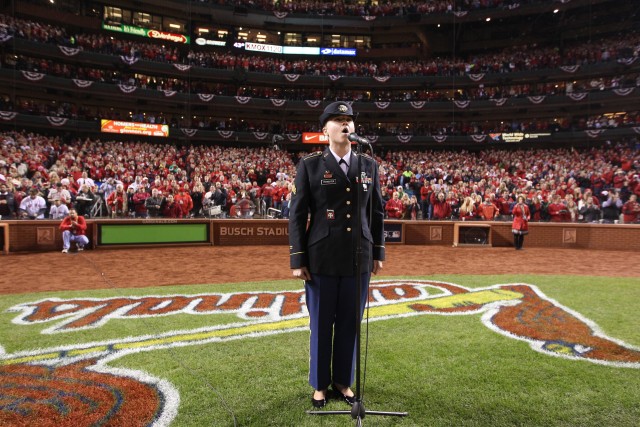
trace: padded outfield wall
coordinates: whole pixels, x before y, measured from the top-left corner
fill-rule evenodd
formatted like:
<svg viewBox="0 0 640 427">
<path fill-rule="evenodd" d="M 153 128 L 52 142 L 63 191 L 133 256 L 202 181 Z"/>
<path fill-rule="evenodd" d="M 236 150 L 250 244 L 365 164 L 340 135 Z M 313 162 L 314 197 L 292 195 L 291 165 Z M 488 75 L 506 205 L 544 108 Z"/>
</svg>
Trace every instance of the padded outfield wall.
<svg viewBox="0 0 640 427">
<path fill-rule="evenodd" d="M 238 246 L 243 245 L 288 245 L 288 220 L 186 219 L 133 219 L 121 220 L 97 219 L 88 221 L 87 234 L 90 240 L 90 249 L 184 245 Z M 512 246 L 511 222 L 411 221 L 385 221 L 385 230 L 387 234 L 387 244 L 416 245 L 428 246 L 432 245 L 459 246 L 463 245 L 505 247 Z M 525 241 L 527 247 L 536 247 L 640 251 L 640 225 L 622 224 L 542 223 L 530 223 L 530 232 Z M 0 222 L 0 247 L 10 253 L 57 251 L 62 248 L 62 239 L 58 221 L 42 220 L 15 220 Z"/>
</svg>

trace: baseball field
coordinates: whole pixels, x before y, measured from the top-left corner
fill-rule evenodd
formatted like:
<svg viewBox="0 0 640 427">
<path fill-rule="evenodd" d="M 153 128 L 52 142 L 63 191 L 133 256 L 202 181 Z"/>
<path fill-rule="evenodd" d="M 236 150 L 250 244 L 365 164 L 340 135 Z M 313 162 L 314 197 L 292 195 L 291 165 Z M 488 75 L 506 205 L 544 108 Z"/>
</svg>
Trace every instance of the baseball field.
<svg viewBox="0 0 640 427">
<path fill-rule="evenodd" d="M 348 415 L 309 416 L 311 389 L 307 383 L 308 329 L 302 282 L 291 279 L 286 246 L 207 247 L 139 249 L 102 249 L 64 254 L 54 252 L 0 256 L 0 426 L 343 426 L 355 423 Z M 640 255 L 636 252 L 530 248 L 525 249 L 388 246 L 385 267 L 372 283 L 363 329 L 363 351 L 367 365 L 362 388 L 366 410 L 408 412 L 406 418 L 365 415 L 364 426 L 639 426 L 640 411 Z M 347 410 L 346 403 L 333 398 L 324 410 Z"/>
</svg>

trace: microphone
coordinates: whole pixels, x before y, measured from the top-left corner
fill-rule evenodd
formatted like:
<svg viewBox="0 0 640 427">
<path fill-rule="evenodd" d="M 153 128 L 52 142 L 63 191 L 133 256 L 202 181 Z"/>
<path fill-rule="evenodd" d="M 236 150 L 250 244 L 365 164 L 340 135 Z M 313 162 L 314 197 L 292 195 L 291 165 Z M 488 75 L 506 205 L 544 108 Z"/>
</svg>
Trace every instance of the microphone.
<svg viewBox="0 0 640 427">
<path fill-rule="evenodd" d="M 365 138 L 359 136 L 355 133 L 350 133 L 348 136 L 348 140 L 352 142 L 354 142 L 362 144 L 370 144 L 370 141 L 369 141 Z"/>
</svg>

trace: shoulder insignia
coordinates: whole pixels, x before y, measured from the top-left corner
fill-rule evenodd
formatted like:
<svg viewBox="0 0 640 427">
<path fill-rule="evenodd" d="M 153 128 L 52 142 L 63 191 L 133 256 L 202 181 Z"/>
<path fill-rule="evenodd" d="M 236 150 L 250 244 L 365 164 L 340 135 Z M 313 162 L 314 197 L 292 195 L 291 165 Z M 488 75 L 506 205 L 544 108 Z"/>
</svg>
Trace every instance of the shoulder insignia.
<svg viewBox="0 0 640 427">
<path fill-rule="evenodd" d="M 305 160 L 316 157 L 322 154 L 322 152 L 320 151 L 318 151 L 313 153 L 306 155 L 308 156 L 303 157 L 303 160 Z"/>
<path fill-rule="evenodd" d="M 361 156 L 365 158 L 367 158 L 373 160 L 374 160 L 371 156 L 365 153 L 360 153 Z"/>
</svg>

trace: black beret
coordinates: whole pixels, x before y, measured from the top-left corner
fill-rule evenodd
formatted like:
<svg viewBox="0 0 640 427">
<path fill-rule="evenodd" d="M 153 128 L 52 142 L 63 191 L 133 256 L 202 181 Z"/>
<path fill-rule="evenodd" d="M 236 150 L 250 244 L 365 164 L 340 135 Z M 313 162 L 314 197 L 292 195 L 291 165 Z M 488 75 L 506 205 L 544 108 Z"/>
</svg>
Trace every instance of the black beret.
<svg viewBox="0 0 640 427">
<path fill-rule="evenodd" d="M 339 116 L 343 115 L 346 116 L 355 117 L 351 106 L 347 103 L 342 101 L 338 101 L 330 104 L 325 108 L 322 114 L 319 119 L 321 126 L 324 126 L 328 119 L 333 116 Z"/>
</svg>

